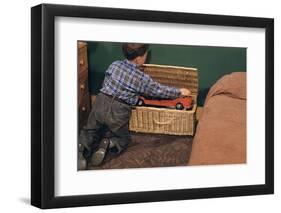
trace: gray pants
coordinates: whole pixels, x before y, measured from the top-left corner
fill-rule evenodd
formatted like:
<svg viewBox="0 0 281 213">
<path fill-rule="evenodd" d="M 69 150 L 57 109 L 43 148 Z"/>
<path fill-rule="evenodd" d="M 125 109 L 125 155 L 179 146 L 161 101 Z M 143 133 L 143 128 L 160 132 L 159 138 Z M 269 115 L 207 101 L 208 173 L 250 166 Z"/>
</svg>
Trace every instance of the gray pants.
<svg viewBox="0 0 281 213">
<path fill-rule="evenodd" d="M 87 124 L 82 130 L 80 135 L 79 142 L 85 147 L 84 154 L 86 158 L 90 157 L 95 150 L 98 146 L 100 142 L 103 137 L 108 137 L 115 144 L 117 144 L 117 150 L 116 147 L 110 151 L 114 150 L 118 154 L 125 149 L 131 141 L 131 137 L 129 131 L 129 121 L 131 114 L 131 106 L 120 102 L 116 100 L 112 97 L 110 97 L 102 93 L 99 93 L 96 98 L 89 116 L 88 119 Z"/>
</svg>

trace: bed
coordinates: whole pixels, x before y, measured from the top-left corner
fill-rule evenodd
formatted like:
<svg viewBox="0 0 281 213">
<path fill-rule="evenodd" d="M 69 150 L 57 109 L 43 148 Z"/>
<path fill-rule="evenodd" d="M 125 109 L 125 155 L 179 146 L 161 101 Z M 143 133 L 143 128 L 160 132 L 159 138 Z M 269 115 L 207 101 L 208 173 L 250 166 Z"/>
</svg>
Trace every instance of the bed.
<svg viewBox="0 0 281 213">
<path fill-rule="evenodd" d="M 213 85 L 210 90 L 205 101 L 202 113 L 200 117 L 193 142 L 191 154 L 188 165 L 199 165 L 222 164 L 231 164 L 246 163 L 246 72 L 234 72 L 224 76 Z"/>
</svg>

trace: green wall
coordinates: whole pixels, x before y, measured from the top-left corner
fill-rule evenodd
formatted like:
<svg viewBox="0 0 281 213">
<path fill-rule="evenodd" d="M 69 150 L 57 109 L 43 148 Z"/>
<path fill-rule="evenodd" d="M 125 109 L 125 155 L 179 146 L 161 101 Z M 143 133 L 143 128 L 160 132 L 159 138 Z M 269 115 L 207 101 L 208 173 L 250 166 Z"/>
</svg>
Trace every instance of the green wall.
<svg viewBox="0 0 281 213">
<path fill-rule="evenodd" d="M 221 77 L 226 74 L 236 71 L 246 71 L 246 48 L 220 47 L 196 46 L 174 45 L 150 44 L 150 52 L 146 63 L 172 65 L 173 65 L 199 68 L 199 96 L 198 101 L 199 105 L 203 105 L 205 97 L 210 87 Z M 90 93 L 96 95 L 101 87 L 106 69 L 115 60 L 124 59 L 121 48 L 122 43 L 104 42 L 88 42 L 89 77 Z"/>
</svg>

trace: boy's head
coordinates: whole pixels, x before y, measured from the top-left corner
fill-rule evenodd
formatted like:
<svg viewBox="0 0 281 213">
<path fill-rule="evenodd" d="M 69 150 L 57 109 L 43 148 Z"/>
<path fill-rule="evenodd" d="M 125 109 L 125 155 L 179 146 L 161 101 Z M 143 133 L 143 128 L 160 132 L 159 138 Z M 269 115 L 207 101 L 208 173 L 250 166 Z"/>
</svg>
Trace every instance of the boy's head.
<svg viewBox="0 0 281 213">
<path fill-rule="evenodd" d="M 146 44 L 130 43 L 126 43 L 124 44 L 123 44 L 122 48 L 124 56 L 130 61 L 138 65 L 143 65 L 141 64 L 145 63 L 146 58 L 147 54 L 148 46 L 150 45 Z"/>
</svg>

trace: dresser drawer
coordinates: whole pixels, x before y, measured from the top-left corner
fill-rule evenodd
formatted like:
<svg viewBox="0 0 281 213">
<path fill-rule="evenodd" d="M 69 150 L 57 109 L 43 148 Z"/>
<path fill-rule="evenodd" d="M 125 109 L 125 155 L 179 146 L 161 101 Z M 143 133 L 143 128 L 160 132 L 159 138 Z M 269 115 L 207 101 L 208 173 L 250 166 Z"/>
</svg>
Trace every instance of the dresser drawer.
<svg viewBox="0 0 281 213">
<path fill-rule="evenodd" d="M 81 72 L 85 71 L 88 67 L 88 61 L 87 52 L 87 48 L 86 46 L 84 47 L 80 49 L 79 48 L 78 64 L 79 68 L 79 72 Z"/>
<path fill-rule="evenodd" d="M 82 126 L 86 124 L 88 117 L 88 116 L 90 112 L 90 98 L 89 93 L 86 93 L 83 97 L 81 101 L 81 104 L 79 104 L 79 126 L 80 130 Z"/>
<path fill-rule="evenodd" d="M 89 93 L 88 80 L 87 78 L 86 80 L 79 82 L 78 89 L 79 105 L 80 105 L 82 100 L 83 100 L 85 95 L 87 94 L 90 101 Z"/>
<path fill-rule="evenodd" d="M 88 80 L 88 70 L 87 69 L 79 73 L 78 77 L 79 83 L 84 82 L 86 80 Z"/>
</svg>

